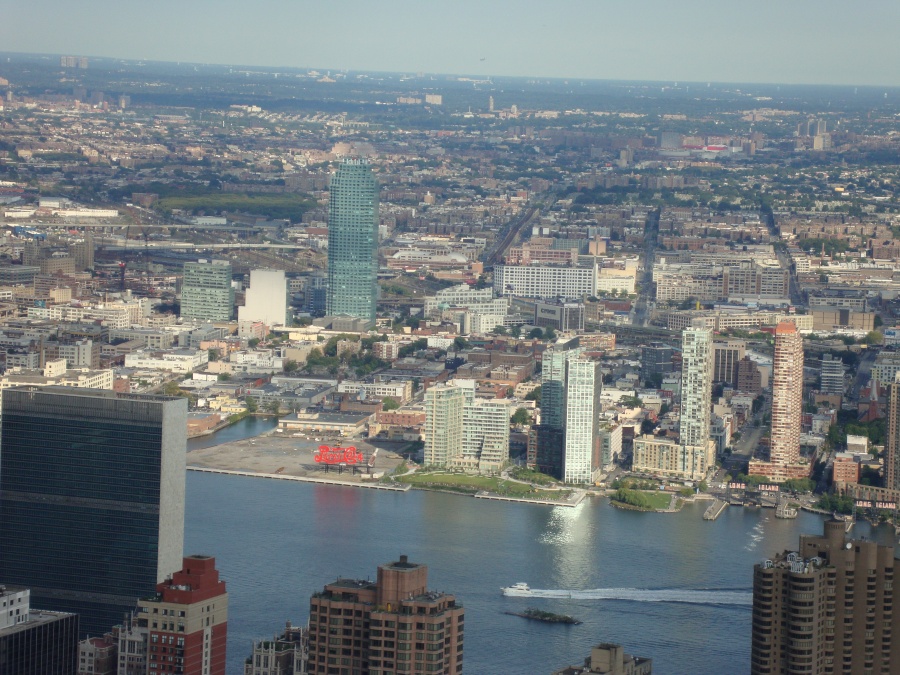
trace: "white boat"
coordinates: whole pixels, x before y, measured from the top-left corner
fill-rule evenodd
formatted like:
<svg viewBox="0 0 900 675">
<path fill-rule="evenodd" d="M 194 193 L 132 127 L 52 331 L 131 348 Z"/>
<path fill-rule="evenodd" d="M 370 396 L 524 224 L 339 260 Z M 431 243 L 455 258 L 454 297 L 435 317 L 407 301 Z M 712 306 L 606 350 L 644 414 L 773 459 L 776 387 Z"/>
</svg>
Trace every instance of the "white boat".
<svg viewBox="0 0 900 675">
<path fill-rule="evenodd" d="M 531 590 L 527 583 L 519 582 L 507 587 L 501 588 L 502 593 L 506 596 L 523 597 L 529 597 L 533 595 Z"/>
</svg>

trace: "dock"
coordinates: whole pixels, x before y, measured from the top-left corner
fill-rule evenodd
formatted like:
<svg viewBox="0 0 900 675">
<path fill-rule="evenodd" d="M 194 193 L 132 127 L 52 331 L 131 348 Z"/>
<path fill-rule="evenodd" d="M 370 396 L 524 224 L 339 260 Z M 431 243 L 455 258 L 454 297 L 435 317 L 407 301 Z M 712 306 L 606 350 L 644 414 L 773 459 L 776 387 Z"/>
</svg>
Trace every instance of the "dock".
<svg viewBox="0 0 900 675">
<path fill-rule="evenodd" d="M 716 499 L 706 510 L 703 515 L 704 520 L 714 521 L 719 517 L 728 505 L 727 502 Z"/>
<path fill-rule="evenodd" d="M 584 500 L 586 493 L 584 490 L 575 490 L 569 498 L 563 501 L 531 499 L 526 497 L 509 497 L 497 495 L 486 491 L 479 492 L 473 496 L 478 499 L 483 499 L 512 502 L 551 506 L 576 507 Z"/>
<path fill-rule="evenodd" d="M 343 481 L 331 479 L 289 475 L 281 473 L 265 473 L 192 466 L 188 465 L 187 470 L 192 471 L 250 477 L 275 479 L 311 483 L 382 490 L 386 491 L 405 492 L 411 489 L 411 485 L 405 484 L 398 485 L 373 482 L 359 482 Z"/>
</svg>

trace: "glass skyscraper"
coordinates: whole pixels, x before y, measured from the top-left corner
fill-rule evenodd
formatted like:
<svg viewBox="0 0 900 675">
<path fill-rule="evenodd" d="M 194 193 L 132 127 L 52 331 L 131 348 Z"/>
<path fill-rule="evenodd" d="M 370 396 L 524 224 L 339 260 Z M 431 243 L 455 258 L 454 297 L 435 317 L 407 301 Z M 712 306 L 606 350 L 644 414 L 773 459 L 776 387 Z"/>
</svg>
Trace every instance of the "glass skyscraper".
<svg viewBox="0 0 900 675">
<path fill-rule="evenodd" d="M 327 315 L 347 315 L 375 322 L 376 314 L 378 261 L 377 257 L 379 214 L 377 182 L 367 161 L 362 159 L 348 159 L 341 164 L 330 185 Z"/>
<path fill-rule="evenodd" d="M 58 387 L 21 387 L 3 391 L 0 443 L 0 581 L 30 588 L 33 607 L 80 614 L 81 634 L 100 635 L 122 621 L 124 613 L 134 610 L 137 599 L 154 594 L 156 584 L 181 568 L 183 548 L 187 400 L 151 395 L 118 394 L 112 391 Z"/>
</svg>

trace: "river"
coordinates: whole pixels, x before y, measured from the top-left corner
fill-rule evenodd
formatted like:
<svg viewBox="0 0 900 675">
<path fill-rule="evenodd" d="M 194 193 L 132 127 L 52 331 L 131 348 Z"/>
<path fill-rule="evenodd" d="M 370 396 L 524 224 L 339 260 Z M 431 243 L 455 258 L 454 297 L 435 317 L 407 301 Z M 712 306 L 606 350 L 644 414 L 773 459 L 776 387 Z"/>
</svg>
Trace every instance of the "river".
<svg viewBox="0 0 900 675">
<path fill-rule="evenodd" d="M 598 497 L 574 509 L 495 502 L 448 494 L 418 491 L 403 493 L 189 472 L 187 485 L 186 552 L 214 555 L 229 591 L 228 674 L 240 675 L 254 639 L 271 638 L 289 619 L 296 624 L 306 623 L 310 595 L 340 576 L 374 579 L 377 565 L 404 555 L 429 566 L 429 588 L 454 593 L 466 609 L 465 672 L 474 675 L 537 675 L 584 660 L 592 644 L 603 641 L 622 642 L 628 652 L 654 658 L 654 674 L 749 673 L 750 597 L 753 564 L 781 550 L 797 547 L 800 532 L 821 533 L 822 517 L 802 512 L 796 520 L 776 520 L 772 509 L 754 510 L 729 507 L 716 522 L 701 519 L 706 504 L 689 505 L 676 515 L 617 510 Z M 544 624 L 502 614 L 505 610 L 520 611 L 529 606 L 570 614 L 584 622 L 578 626 Z M 522 580 L 543 593 L 541 598 L 505 598 L 499 588 Z M 853 534 L 893 541 L 893 531 L 860 523 Z"/>
<path fill-rule="evenodd" d="M 215 446 L 229 442 L 257 436 L 274 429 L 277 425 L 277 418 L 268 416 L 249 416 L 214 433 L 187 439 L 187 451 Z"/>
</svg>

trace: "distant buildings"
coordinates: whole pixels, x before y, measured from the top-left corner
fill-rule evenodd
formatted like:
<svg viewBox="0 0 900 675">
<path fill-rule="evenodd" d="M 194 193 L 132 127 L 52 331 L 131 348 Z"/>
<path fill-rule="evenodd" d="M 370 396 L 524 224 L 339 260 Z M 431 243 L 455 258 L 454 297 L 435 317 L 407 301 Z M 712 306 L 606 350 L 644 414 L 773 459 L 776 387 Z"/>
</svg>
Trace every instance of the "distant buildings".
<svg viewBox="0 0 900 675">
<path fill-rule="evenodd" d="M 3 422 L 0 439 L 0 580 L 31 588 L 33 604 L 46 609 L 79 613 L 81 634 L 101 635 L 135 606 L 136 600 L 153 592 L 154 586 L 180 567 L 183 539 L 185 472 L 186 400 L 158 396 L 122 395 L 109 391 L 72 389 L 65 387 L 25 387 L 5 390 L 2 405 Z"/>
<path fill-rule="evenodd" d="M 453 595 L 427 589 L 427 566 L 410 562 L 404 554 L 398 561 L 379 566 L 376 581 L 341 579 L 326 585 L 323 591 L 313 595 L 310 602 L 308 674 L 313 675 L 361 672 L 375 673 L 400 672 L 424 672 L 442 675 L 456 675 L 462 671 L 464 611 Z"/>
<path fill-rule="evenodd" d="M 820 364 L 820 386 L 819 388 L 822 393 L 843 395 L 844 391 L 844 365 L 842 359 L 834 358 L 832 354 L 824 354 L 821 359 Z"/>
<path fill-rule="evenodd" d="M 328 218 L 329 226 L 327 315 L 348 315 L 374 322 L 376 315 L 378 260 L 377 256 L 379 215 L 378 189 L 376 180 L 368 161 L 360 159 L 348 159 L 341 164 L 331 181 Z"/>
<path fill-rule="evenodd" d="M 786 552 L 754 566 L 751 659 L 751 675 L 789 675 L 837 673 L 875 673 L 890 675 L 900 672 L 900 642 L 896 637 L 900 628 L 900 616 L 896 609 L 900 596 L 893 582 L 900 571 L 900 561 L 895 557 L 894 546 L 881 546 L 872 541 L 845 539 L 845 521 L 835 519 L 824 523 L 824 536 L 801 535 L 799 550 Z"/>
<path fill-rule="evenodd" d="M 288 313 L 288 307 L 287 284 L 284 270 L 252 270 L 250 274 L 250 286 L 246 293 L 245 305 L 238 308 L 238 316 L 239 322 L 261 322 L 270 327 L 290 324 Z"/>
<path fill-rule="evenodd" d="M 49 611 L 31 608 L 29 588 L 0 586 L 0 673 L 11 675 L 75 675 L 78 667 L 78 632 L 79 618 L 76 614 Z"/>
<path fill-rule="evenodd" d="M 803 406 L 803 348 L 802 337 L 794 324 L 782 321 L 776 328 L 772 382 L 772 404 L 769 461 L 751 460 L 749 467 L 750 474 L 765 476 L 774 481 L 783 481 L 787 479 L 808 477 L 810 469 L 809 463 L 800 463 L 800 437 Z"/>
<path fill-rule="evenodd" d="M 204 322 L 228 321 L 232 318 L 234 303 L 234 289 L 232 285 L 232 269 L 229 263 L 222 261 L 200 262 L 185 262 L 181 304 L 181 316 Z"/>
<path fill-rule="evenodd" d="M 306 675 L 309 653 L 309 633 L 306 627 L 294 626 L 287 620 L 284 632 L 270 640 L 255 641 L 251 655 L 245 665 L 243 675 Z"/>
</svg>

